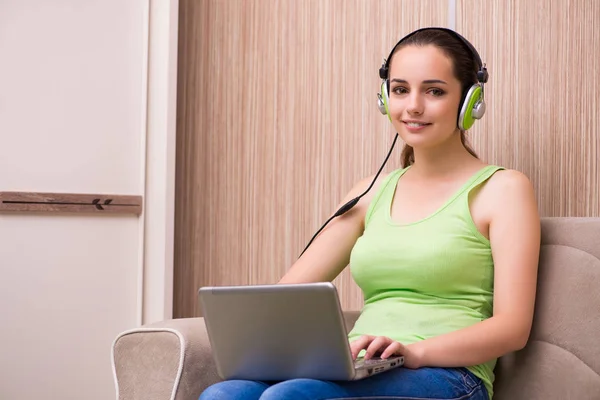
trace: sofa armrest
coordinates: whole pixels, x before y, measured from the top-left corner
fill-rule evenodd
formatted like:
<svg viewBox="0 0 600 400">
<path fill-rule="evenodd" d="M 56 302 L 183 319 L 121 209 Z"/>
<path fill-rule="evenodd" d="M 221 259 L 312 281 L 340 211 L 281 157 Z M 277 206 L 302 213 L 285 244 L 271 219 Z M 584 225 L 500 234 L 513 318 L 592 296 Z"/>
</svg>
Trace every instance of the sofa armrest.
<svg viewBox="0 0 600 400">
<path fill-rule="evenodd" d="M 121 333 L 114 341 L 112 349 L 113 371 L 118 400 L 197 400 L 205 388 L 221 380 L 216 371 L 203 318 L 185 318 L 168 320 L 148 325 Z M 355 311 L 345 311 L 344 315 L 346 327 L 350 331 L 360 313 Z"/>
<path fill-rule="evenodd" d="M 113 371 L 118 400 L 139 400 L 143 399 L 168 400 L 197 400 L 203 390 L 210 385 L 221 380 L 218 376 L 213 360 L 203 318 L 186 318 L 162 321 L 124 332 L 117 336 L 113 344 L 112 351 Z"/>
</svg>

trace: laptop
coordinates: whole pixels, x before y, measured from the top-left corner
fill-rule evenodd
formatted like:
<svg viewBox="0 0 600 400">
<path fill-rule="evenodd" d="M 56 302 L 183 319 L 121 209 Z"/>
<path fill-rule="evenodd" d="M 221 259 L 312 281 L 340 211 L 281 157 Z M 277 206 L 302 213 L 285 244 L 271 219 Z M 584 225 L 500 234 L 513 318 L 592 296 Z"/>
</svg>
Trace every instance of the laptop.
<svg viewBox="0 0 600 400">
<path fill-rule="evenodd" d="M 402 365 L 404 361 L 403 357 L 390 357 L 384 360 L 378 358 L 353 360 L 351 354 L 343 316 L 336 288 L 331 282 L 318 283 L 207 287 L 199 288 L 199 300 L 218 373 L 222 379 L 238 379 L 268 381 L 280 381 L 297 378 L 346 381 L 362 379 Z"/>
</svg>

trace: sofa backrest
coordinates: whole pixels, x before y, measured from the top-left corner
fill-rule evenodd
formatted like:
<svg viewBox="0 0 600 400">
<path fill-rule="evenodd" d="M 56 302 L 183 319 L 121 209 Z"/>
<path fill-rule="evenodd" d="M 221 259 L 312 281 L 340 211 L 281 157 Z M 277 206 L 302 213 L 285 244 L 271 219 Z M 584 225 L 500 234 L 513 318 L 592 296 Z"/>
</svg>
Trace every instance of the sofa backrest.
<svg viewBox="0 0 600 400">
<path fill-rule="evenodd" d="M 521 351 L 501 357 L 496 368 L 495 400 L 578 399 L 600 399 L 600 218 L 543 218 L 542 223 L 542 234 L 536 303 L 533 327 L 527 346 Z"/>
</svg>

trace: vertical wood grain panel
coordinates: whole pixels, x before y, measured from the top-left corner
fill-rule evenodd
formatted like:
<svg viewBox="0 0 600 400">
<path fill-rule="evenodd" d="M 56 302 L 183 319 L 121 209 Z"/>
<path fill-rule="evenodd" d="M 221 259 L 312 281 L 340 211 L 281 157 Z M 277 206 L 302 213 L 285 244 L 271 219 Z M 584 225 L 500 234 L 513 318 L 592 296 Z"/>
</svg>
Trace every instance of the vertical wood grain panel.
<svg viewBox="0 0 600 400">
<path fill-rule="evenodd" d="M 376 172 L 394 138 L 392 127 L 376 108 L 376 96 L 379 86 L 378 69 L 383 59 L 400 37 L 421 26 L 445 26 L 447 22 L 448 0 L 405 1 L 393 0 L 306 0 L 302 1 L 182 0 L 180 4 L 180 35 L 179 60 L 174 317 L 199 316 L 196 291 L 202 285 L 275 283 L 295 260 L 311 236 L 327 218 L 355 182 Z M 344 309 L 360 309 L 363 297 L 346 270 L 336 281 Z M 400 143 L 386 169 L 399 167 Z"/>
<path fill-rule="evenodd" d="M 471 137 L 475 149 L 489 162 L 520 170 L 528 175 L 534 184 L 538 197 L 540 211 L 543 216 L 600 216 L 600 175 L 599 170 L 600 142 L 597 135 L 600 130 L 600 29 L 597 22 L 600 18 L 600 2 L 584 0 L 559 1 L 495 0 L 481 1 L 457 0 L 457 29 L 474 43 L 488 67 L 490 79 L 486 87 L 487 113 L 483 120 L 472 129 Z"/>
</svg>

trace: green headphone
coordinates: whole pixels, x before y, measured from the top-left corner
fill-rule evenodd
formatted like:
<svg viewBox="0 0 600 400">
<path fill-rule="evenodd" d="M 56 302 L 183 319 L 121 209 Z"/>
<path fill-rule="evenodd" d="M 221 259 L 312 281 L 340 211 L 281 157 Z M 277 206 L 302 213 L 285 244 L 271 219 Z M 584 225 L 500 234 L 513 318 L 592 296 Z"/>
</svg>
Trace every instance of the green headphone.
<svg viewBox="0 0 600 400">
<path fill-rule="evenodd" d="M 477 72 L 478 83 L 474 84 L 462 94 L 462 98 L 459 109 L 458 120 L 458 127 L 462 130 L 467 130 L 471 128 L 476 120 L 482 118 L 485 112 L 486 106 L 484 101 L 483 86 L 487 81 L 489 76 L 487 70 L 475 48 L 462 36 L 451 29 L 435 27 L 428 27 L 419 29 L 409 34 L 403 38 L 395 45 L 387 59 L 379 70 L 379 75 L 382 81 L 380 93 L 378 93 L 378 107 L 381 113 L 388 116 L 388 118 L 391 122 L 388 106 L 389 100 L 389 62 L 397 46 L 416 33 L 426 30 L 439 30 L 448 32 L 461 41 L 472 55 L 479 68 Z"/>
</svg>

